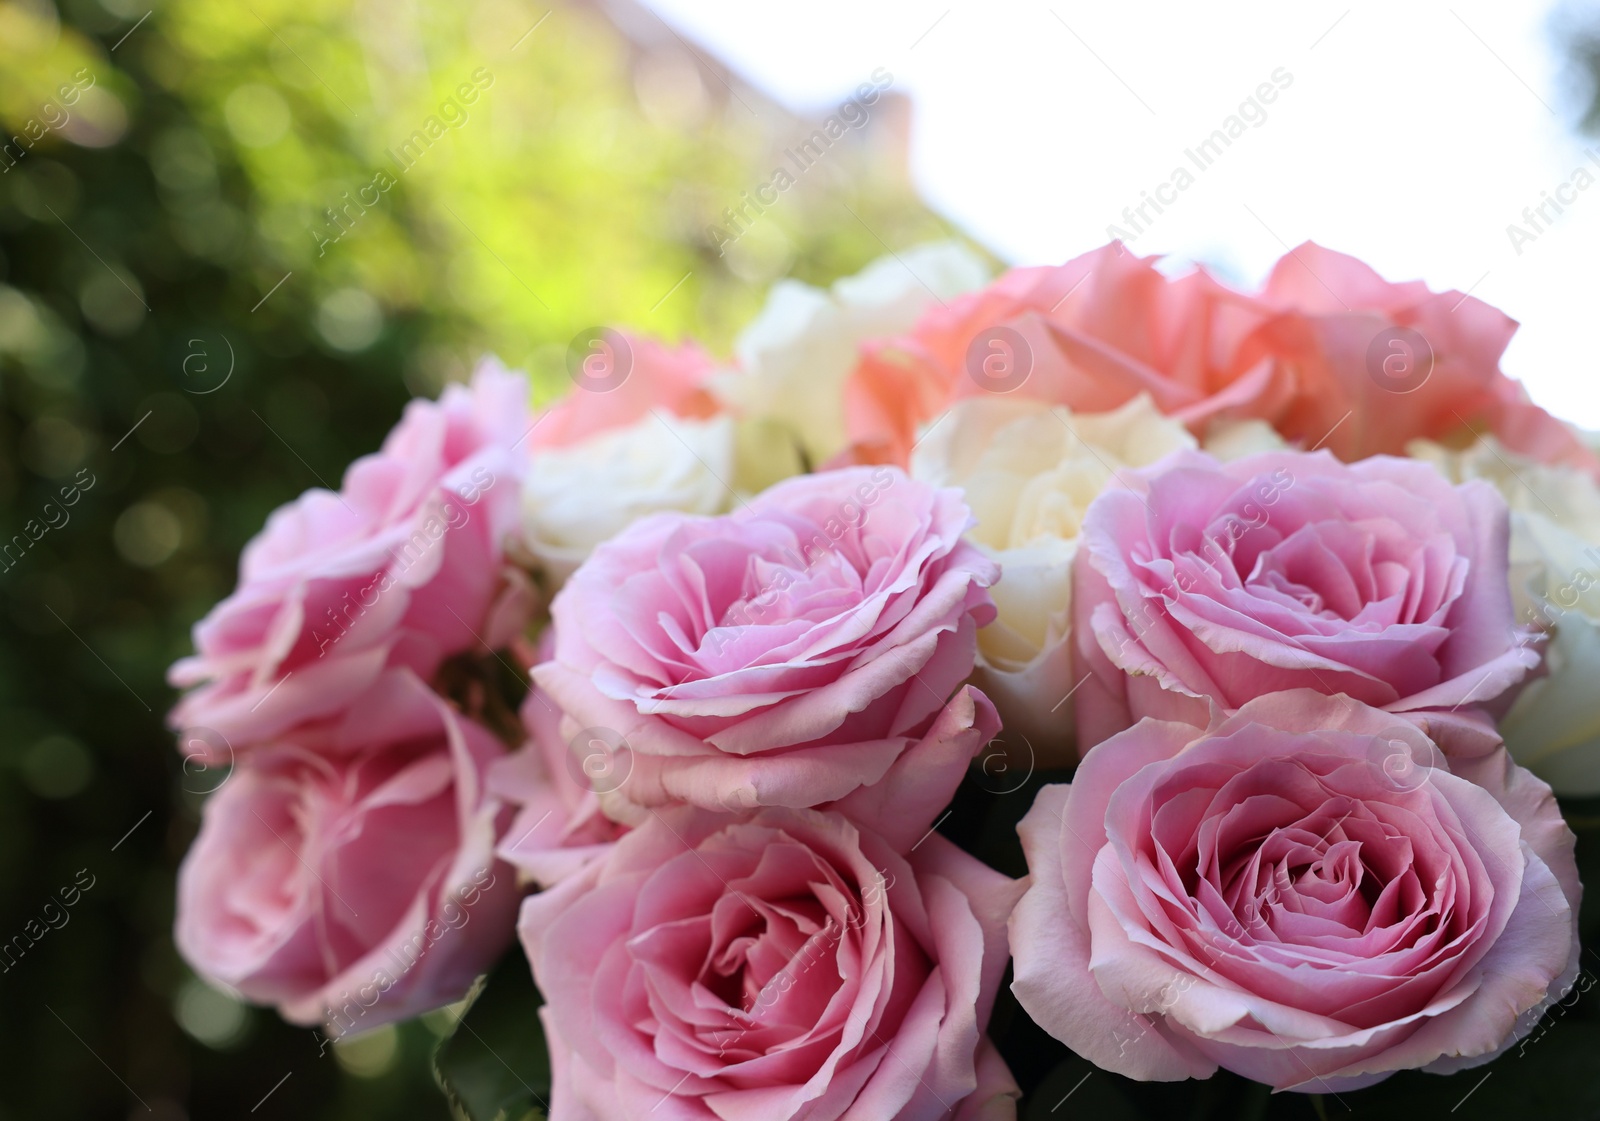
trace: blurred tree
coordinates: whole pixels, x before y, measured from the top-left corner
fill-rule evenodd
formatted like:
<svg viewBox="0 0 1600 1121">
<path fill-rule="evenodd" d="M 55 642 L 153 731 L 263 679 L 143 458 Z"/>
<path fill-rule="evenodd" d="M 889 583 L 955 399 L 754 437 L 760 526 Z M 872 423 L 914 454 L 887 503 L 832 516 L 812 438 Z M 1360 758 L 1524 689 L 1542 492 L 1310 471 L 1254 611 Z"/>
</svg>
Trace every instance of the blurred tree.
<svg viewBox="0 0 1600 1121">
<path fill-rule="evenodd" d="M 376 447 L 408 396 L 460 375 L 486 350 L 535 369 L 546 395 L 559 391 L 567 340 L 598 322 L 672 335 L 693 332 L 721 349 L 778 273 L 831 281 L 884 251 L 947 233 L 909 191 L 902 164 L 905 103 L 887 97 L 720 254 L 707 230 L 770 180 L 783 152 L 816 128 L 766 101 L 643 9 L 620 5 L 406 4 L 171 1 L 154 11 L 128 0 L 0 1 L 0 535 L 0 1022 L 0 1118 L 289 1116 L 374 1119 L 446 1115 L 427 1058 L 447 1013 L 323 1053 L 314 1037 L 196 983 L 171 947 L 174 870 L 196 828 L 198 804 L 226 775 L 185 766 L 161 720 L 172 699 L 163 671 L 188 648 L 188 626 L 231 587 L 239 549 L 272 508 L 312 485 L 335 485 L 349 460 Z"/>
</svg>

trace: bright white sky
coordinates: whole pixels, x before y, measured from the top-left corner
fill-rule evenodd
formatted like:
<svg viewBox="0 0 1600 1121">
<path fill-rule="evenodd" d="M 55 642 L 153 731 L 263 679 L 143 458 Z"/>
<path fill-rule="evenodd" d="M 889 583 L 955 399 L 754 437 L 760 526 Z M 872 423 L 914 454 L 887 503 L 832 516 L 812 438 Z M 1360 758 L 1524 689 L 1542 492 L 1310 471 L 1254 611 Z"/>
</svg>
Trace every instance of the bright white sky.
<svg viewBox="0 0 1600 1121">
<path fill-rule="evenodd" d="M 647 0 L 660 14 L 776 99 L 800 111 L 835 103 L 881 65 L 914 100 L 913 173 L 923 196 L 972 236 L 1014 263 L 1056 263 L 1107 241 L 1106 226 L 1186 161 L 1183 157 L 1279 66 L 1294 77 L 1261 127 L 1249 130 L 1133 243 L 1139 251 L 1208 262 L 1233 281 L 1255 283 L 1285 249 L 1308 238 L 1360 257 L 1391 279 L 1424 278 L 1433 288 L 1469 291 L 1522 322 L 1503 364 L 1548 409 L 1591 428 L 1600 428 L 1600 366 L 1593 343 L 1600 306 L 1600 182 L 1580 193 L 1554 226 L 1515 252 L 1506 227 L 1570 179 L 1591 142 L 1575 134 L 1583 90 L 1557 39 L 1579 8 L 1555 15 L 1549 2 L 1457 0 L 1449 4 L 1311 4 L 1033 3 L 987 0 Z"/>
</svg>

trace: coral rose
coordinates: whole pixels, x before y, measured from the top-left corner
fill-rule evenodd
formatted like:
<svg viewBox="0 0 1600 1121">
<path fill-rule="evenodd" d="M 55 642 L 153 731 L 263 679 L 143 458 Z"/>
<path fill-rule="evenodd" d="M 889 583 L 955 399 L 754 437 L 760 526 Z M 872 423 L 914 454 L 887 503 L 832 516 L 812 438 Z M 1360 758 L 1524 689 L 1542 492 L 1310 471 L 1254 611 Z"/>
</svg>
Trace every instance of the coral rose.
<svg viewBox="0 0 1600 1121">
<path fill-rule="evenodd" d="M 1268 417 L 1284 436 L 1303 447 L 1324 447 L 1348 462 L 1378 454 L 1403 455 L 1410 440 L 1427 439 L 1460 444 L 1491 431 L 1507 446 L 1540 462 L 1566 464 L 1600 478 L 1600 461 L 1572 430 L 1530 401 L 1521 386 L 1501 372 L 1498 361 L 1518 326 L 1510 316 L 1457 290 L 1434 293 L 1421 281 L 1389 282 L 1356 258 L 1306 242 L 1278 260 L 1259 297 L 1279 314 L 1243 345 L 1244 361 L 1270 355 L 1284 382 L 1295 387 L 1288 407 Z"/>
<path fill-rule="evenodd" d="M 846 385 L 848 431 L 860 454 L 905 463 L 920 428 L 961 399 L 988 393 L 1016 393 L 1082 412 L 1109 412 L 1142 392 L 1204 440 L 1218 423 L 1244 419 L 1264 420 L 1300 447 L 1325 447 L 1349 462 L 1375 454 L 1402 455 L 1409 439 L 1426 438 L 1460 444 L 1491 430 L 1505 445 L 1540 461 L 1566 464 L 1600 478 L 1600 460 L 1572 430 L 1529 401 L 1521 386 L 1501 372 L 1498 361 L 1517 325 L 1501 312 L 1459 291 L 1431 292 L 1422 281 L 1390 283 L 1357 259 L 1306 242 L 1281 258 L 1258 294 L 1225 287 L 1202 269 L 1170 279 L 1156 269 L 1156 257 L 1140 258 L 1116 241 L 1059 266 L 1013 269 L 985 289 L 930 310 L 908 334 L 869 345 Z"/>
<path fill-rule="evenodd" d="M 1014 393 L 1085 413 L 1106 413 L 1145 393 L 1162 413 L 1178 418 L 1201 434 L 1212 417 L 1271 417 L 1288 402 L 1291 390 L 1269 356 L 1246 357 L 1240 344 L 1272 314 L 1259 301 L 1224 286 L 1202 269 L 1172 280 L 1156 269 L 1156 257 L 1140 258 L 1116 241 L 1059 266 L 1012 269 L 986 288 L 930 310 L 910 333 L 867 346 L 845 389 L 850 439 L 889 462 L 906 463 L 920 427 L 961 399 L 993 393 Z"/>
<path fill-rule="evenodd" d="M 711 357 L 692 341 L 673 346 L 651 338 L 604 327 L 577 338 L 568 352 L 569 369 L 575 388 L 541 413 L 527 441 L 532 449 L 571 447 L 605 433 L 631 426 L 657 412 L 682 418 L 707 419 L 722 411 L 707 382 L 715 368 Z"/>
</svg>

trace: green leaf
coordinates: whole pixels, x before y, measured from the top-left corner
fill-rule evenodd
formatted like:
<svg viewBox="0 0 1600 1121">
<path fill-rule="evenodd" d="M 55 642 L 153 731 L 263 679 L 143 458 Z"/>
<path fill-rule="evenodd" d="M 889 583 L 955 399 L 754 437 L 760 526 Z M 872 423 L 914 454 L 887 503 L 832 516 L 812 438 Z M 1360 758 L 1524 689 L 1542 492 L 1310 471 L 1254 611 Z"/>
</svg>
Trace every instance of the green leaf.
<svg viewBox="0 0 1600 1121">
<path fill-rule="evenodd" d="M 457 1117 L 467 1121 L 526 1121 L 543 1118 L 550 1094 L 551 1070 L 547 1046 L 537 1013 L 542 1001 L 520 947 L 508 952 L 491 973 L 479 979 L 468 997 L 468 1004 L 451 1034 L 440 1042 L 434 1056 L 434 1075 Z"/>
</svg>

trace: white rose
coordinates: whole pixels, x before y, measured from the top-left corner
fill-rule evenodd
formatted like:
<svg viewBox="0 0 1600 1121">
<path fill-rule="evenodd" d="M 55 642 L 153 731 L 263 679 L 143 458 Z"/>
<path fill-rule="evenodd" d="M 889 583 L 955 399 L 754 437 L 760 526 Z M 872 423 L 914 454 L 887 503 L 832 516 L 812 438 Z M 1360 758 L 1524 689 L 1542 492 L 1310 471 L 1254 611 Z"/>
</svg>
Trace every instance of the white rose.
<svg viewBox="0 0 1600 1121">
<path fill-rule="evenodd" d="M 1514 758 L 1551 784 L 1559 795 L 1586 796 L 1600 794 L 1600 664 L 1600 490 L 1589 476 L 1568 468 L 1538 464 L 1486 437 L 1464 451 L 1453 451 L 1425 441 L 1413 441 L 1407 452 L 1431 463 L 1454 482 L 1480 478 L 1496 486 L 1511 508 L 1511 585 L 1518 621 L 1548 631 L 1545 653 L 1547 673 L 1529 682 L 1499 725 Z"/>
<path fill-rule="evenodd" d="M 733 501 L 736 453 L 734 423 L 727 415 L 696 421 L 655 412 L 630 426 L 605 432 L 580 443 L 536 452 L 531 458 L 523 488 L 523 527 L 526 546 L 540 563 L 553 593 L 595 548 L 642 516 L 667 510 L 706 515 L 725 512 Z"/>
<path fill-rule="evenodd" d="M 1226 462 L 1265 452 L 1286 450 L 1289 446 L 1270 424 L 1261 419 L 1215 421 L 1208 427 L 1201 443 L 1202 450 Z"/>
<path fill-rule="evenodd" d="M 875 261 L 859 274 L 839 280 L 827 291 L 792 280 L 779 281 L 771 290 L 763 310 L 735 341 L 738 370 L 715 377 L 712 388 L 743 416 L 778 421 L 789 429 L 813 468 L 845 449 L 844 384 L 857 363 L 861 342 L 907 332 L 936 300 L 945 300 L 982 286 L 988 279 L 987 267 L 974 254 L 953 242 L 920 247 Z"/>
<path fill-rule="evenodd" d="M 1029 399 L 988 395 L 965 399 L 927 427 L 912 456 L 911 474 L 932 484 L 961 487 L 978 523 L 969 537 L 1002 565 L 1002 578 L 991 591 L 998 608 L 997 621 L 979 632 L 979 658 L 974 680 L 996 704 L 1007 731 L 1026 739 L 1037 763 L 1061 766 L 1074 758 L 1070 628 L 1073 561 L 1083 517 L 1090 503 L 1124 470 L 1148 465 L 1177 450 L 1196 446 L 1183 424 L 1161 415 L 1145 395 L 1108 414 L 1073 414 L 1064 408 Z M 1028 762 L 1013 755 L 1007 766 Z"/>
</svg>

